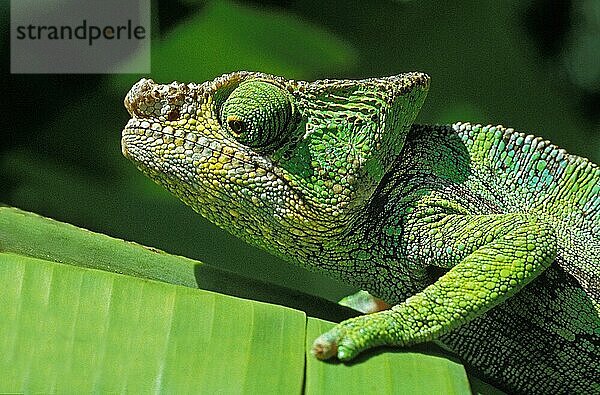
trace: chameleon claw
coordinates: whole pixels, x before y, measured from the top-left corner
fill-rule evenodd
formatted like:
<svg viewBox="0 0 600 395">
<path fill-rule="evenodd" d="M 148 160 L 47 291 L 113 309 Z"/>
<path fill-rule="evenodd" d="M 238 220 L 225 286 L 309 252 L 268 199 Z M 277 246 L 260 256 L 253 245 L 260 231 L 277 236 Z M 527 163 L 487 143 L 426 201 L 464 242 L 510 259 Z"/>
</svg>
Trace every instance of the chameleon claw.
<svg viewBox="0 0 600 395">
<path fill-rule="evenodd" d="M 336 342 L 327 332 L 316 339 L 312 345 L 311 352 L 313 356 L 320 360 L 325 360 L 330 358 L 334 356 L 338 353 L 338 346 Z"/>
<path fill-rule="evenodd" d="M 355 347 L 355 343 L 350 339 L 343 335 L 344 331 L 341 331 L 337 328 L 321 335 L 314 341 L 311 352 L 316 358 L 322 360 L 329 359 L 336 356 L 341 361 L 348 361 L 354 358 L 358 354 L 359 350 Z"/>
</svg>

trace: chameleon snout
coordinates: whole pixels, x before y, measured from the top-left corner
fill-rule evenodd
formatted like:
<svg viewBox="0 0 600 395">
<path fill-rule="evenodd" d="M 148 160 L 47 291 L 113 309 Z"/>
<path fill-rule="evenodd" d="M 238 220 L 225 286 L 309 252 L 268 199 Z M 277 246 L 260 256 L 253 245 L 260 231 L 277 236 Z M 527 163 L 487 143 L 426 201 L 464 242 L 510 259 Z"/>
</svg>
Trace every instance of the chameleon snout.
<svg viewBox="0 0 600 395">
<path fill-rule="evenodd" d="M 124 100 L 124 104 L 127 110 L 131 117 L 140 117 L 144 115 L 140 108 L 142 103 L 147 103 L 147 93 L 152 91 L 152 87 L 156 85 L 153 80 L 143 78 L 135 84 L 130 90 L 127 94 Z"/>
</svg>

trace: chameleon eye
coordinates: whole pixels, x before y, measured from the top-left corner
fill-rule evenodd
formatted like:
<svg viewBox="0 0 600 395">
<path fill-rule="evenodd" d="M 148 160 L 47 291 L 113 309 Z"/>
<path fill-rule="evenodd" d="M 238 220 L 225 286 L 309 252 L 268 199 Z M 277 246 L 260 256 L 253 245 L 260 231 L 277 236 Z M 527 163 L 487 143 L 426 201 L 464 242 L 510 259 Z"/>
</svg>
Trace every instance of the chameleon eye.
<svg viewBox="0 0 600 395">
<path fill-rule="evenodd" d="M 281 146 L 289 137 L 293 114 L 292 97 L 288 92 L 268 82 L 259 80 L 252 80 L 242 83 L 233 90 L 221 107 L 221 119 L 233 137 L 243 144 L 259 150 L 275 149 Z"/>
<path fill-rule="evenodd" d="M 237 136 L 238 136 L 246 131 L 246 127 L 243 121 L 237 119 L 233 119 L 230 117 L 228 117 L 227 123 L 232 132 Z"/>
</svg>

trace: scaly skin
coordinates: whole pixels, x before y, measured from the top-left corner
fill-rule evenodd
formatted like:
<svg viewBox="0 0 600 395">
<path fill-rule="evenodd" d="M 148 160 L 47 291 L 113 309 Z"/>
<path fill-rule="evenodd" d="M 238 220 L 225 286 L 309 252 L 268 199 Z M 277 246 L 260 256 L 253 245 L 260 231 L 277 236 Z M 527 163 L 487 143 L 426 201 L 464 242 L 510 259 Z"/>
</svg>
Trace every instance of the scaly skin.
<svg viewBox="0 0 600 395">
<path fill-rule="evenodd" d="M 490 380 L 508 391 L 534 393 L 599 393 L 600 307 L 599 281 L 600 231 L 600 169 L 587 160 L 567 153 L 545 141 L 500 127 L 460 124 L 441 126 L 412 125 L 429 86 L 429 77 L 419 72 L 384 78 L 361 80 L 294 81 L 260 73 L 240 72 L 226 75 L 200 85 L 174 83 L 162 86 L 143 79 L 130 90 L 124 102 L 132 117 L 122 134 L 123 151 L 139 168 L 205 217 L 243 239 L 302 266 L 327 273 L 367 291 L 394 306 L 388 310 L 344 321 L 314 341 L 313 352 L 316 357 L 349 360 L 365 349 L 384 344 L 405 346 L 433 339 L 458 354 Z"/>
</svg>

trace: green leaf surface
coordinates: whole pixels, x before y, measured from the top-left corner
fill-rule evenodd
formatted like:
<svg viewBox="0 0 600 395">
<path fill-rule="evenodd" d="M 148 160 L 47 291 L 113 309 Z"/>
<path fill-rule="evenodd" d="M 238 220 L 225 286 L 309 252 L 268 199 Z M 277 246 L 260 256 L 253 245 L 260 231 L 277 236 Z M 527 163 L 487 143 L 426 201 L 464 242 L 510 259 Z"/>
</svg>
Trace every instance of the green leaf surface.
<svg viewBox="0 0 600 395">
<path fill-rule="evenodd" d="M 198 289 L 203 283 L 231 290 L 230 280 L 236 286 L 265 286 L 281 300 L 293 299 L 293 291 L 247 281 L 227 272 L 197 270 L 210 267 L 198 262 L 88 231 L 12 208 L 0 207 L 0 280 L 3 285 L 0 294 L 0 368 L 3 373 L 0 392 L 79 392 L 258 393 L 433 393 L 470 394 L 468 379 L 462 365 L 430 345 L 408 350 L 379 349 L 365 353 L 351 364 L 327 363 L 315 360 L 308 351 L 313 340 L 333 323 L 307 317 L 303 311 Z M 340 313 L 322 301 L 321 315 L 336 321 Z M 210 277 L 227 276 L 219 282 L 211 282 Z M 311 307 L 317 310 L 318 299 L 314 299 Z"/>
<path fill-rule="evenodd" d="M 57 393 L 119 392 L 220 393 L 299 393 L 303 382 L 305 317 L 302 312 L 278 306 L 240 299 L 209 292 L 95 270 L 81 268 L 2 252 L 0 256 L 0 280 L 3 285 L 0 308 L 3 319 L 0 325 L 0 368 L 3 378 L 0 384 L 0 392 Z"/>
</svg>

